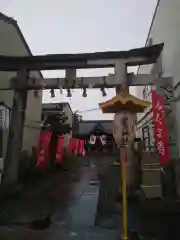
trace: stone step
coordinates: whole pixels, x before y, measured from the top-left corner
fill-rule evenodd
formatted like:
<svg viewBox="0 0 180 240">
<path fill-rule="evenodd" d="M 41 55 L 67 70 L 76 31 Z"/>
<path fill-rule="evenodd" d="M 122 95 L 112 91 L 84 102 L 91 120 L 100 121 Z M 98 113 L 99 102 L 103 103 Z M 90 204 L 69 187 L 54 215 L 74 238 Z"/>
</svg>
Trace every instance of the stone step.
<svg viewBox="0 0 180 240">
<path fill-rule="evenodd" d="M 143 169 L 142 172 L 142 185 L 147 185 L 147 186 L 151 185 L 149 186 L 154 185 L 160 185 L 161 183 L 161 170 L 159 169 L 155 169 L 145 168 L 147 169 Z"/>
<path fill-rule="evenodd" d="M 160 170 L 161 168 L 161 167 L 160 163 L 145 163 L 147 164 L 142 164 L 142 170 L 145 169 L 153 169 L 151 170 L 156 169 Z"/>
<path fill-rule="evenodd" d="M 153 152 L 143 152 L 142 159 L 142 164 L 146 164 L 159 163 L 160 162 L 158 154 L 157 154 Z"/>
<path fill-rule="evenodd" d="M 141 188 L 144 193 L 145 198 L 149 199 L 154 198 L 162 198 L 162 187 L 159 185 L 141 185 Z"/>
</svg>

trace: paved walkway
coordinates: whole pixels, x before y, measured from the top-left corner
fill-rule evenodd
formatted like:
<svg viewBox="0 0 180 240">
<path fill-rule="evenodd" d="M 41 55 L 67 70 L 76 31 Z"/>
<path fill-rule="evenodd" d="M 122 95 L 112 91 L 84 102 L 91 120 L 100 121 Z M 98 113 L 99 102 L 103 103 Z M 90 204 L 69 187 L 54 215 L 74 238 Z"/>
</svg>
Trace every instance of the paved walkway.
<svg viewBox="0 0 180 240">
<path fill-rule="evenodd" d="M 76 175 L 60 173 L 49 182 L 44 184 L 40 192 L 37 188 L 32 191 L 29 190 L 29 194 L 18 204 L 19 212 L 13 216 L 14 220 L 12 221 L 22 223 L 16 225 L 1 227 L 0 232 L 0 239 L 26 240 L 31 239 L 45 240 L 64 239 L 62 240 L 71 239 L 79 239 L 77 240 L 86 239 L 102 240 L 111 239 L 118 239 L 118 234 L 116 230 L 105 229 L 94 227 L 94 222 L 96 215 L 99 187 L 98 172 L 99 170 L 95 162 L 91 162 L 90 166 L 83 166 Z M 38 218 L 43 213 L 45 216 L 50 215 L 52 223 L 48 228 L 42 231 L 30 229 L 25 223 L 26 223 Z M 102 159 L 98 159 L 100 162 Z M 77 178 L 79 175 L 79 181 Z"/>
</svg>

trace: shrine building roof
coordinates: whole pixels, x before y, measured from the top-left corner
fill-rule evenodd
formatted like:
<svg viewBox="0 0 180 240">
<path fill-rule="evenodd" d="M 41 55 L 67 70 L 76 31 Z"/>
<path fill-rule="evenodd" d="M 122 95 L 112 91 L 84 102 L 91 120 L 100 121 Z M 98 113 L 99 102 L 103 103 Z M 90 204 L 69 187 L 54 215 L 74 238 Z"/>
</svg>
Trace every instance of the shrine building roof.
<svg viewBox="0 0 180 240">
<path fill-rule="evenodd" d="M 79 124 L 79 129 L 78 134 L 81 135 L 88 135 L 98 130 L 99 131 L 101 131 L 107 134 L 112 134 L 112 130 L 113 122 L 112 120 L 93 120 L 91 121 L 81 121 Z"/>
</svg>

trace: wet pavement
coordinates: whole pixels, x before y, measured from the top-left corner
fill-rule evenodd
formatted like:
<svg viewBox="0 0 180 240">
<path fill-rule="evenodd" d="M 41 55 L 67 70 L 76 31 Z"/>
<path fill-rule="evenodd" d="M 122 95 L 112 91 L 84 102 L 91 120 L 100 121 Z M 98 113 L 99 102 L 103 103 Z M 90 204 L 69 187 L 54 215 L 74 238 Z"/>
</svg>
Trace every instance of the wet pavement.
<svg viewBox="0 0 180 240">
<path fill-rule="evenodd" d="M 0 227 L 0 239 L 16 240 L 33 239 L 44 240 L 65 239 L 99 239 L 97 240 L 105 239 L 118 239 L 118 230 L 114 229 L 102 228 L 94 226 L 96 215 L 99 191 L 99 169 L 102 169 L 103 164 L 109 160 L 105 159 L 104 161 L 102 157 L 97 159 L 91 159 L 88 166 L 83 165 L 76 172 L 70 171 L 56 173 L 49 181 L 49 179 L 39 186 L 29 187 L 19 201 L 11 202 L 12 207 L 3 208 L 4 213 L 0 209 L 0 213 L 6 214 L 11 220 L 8 224 Z M 36 220 L 36 225 L 40 225 L 38 230 L 32 229 L 34 225 L 29 224 Z"/>
</svg>

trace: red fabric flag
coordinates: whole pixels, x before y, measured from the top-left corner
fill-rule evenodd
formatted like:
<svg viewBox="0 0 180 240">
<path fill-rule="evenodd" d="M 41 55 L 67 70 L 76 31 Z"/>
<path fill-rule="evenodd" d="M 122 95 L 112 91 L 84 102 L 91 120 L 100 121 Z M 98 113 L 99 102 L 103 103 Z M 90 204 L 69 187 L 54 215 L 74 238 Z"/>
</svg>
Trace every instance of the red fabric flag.
<svg viewBox="0 0 180 240">
<path fill-rule="evenodd" d="M 169 160 L 169 153 L 168 140 L 168 136 L 165 119 L 164 108 L 164 101 L 163 97 L 153 90 L 152 93 L 152 106 L 153 114 L 155 137 L 157 153 L 158 151 L 160 158 L 160 163 L 163 164 L 167 164 Z"/>
<path fill-rule="evenodd" d="M 68 148 L 68 153 L 72 153 L 72 152 L 74 149 L 74 139 L 71 137 L 70 136 Z"/>
<path fill-rule="evenodd" d="M 83 153 L 84 145 L 84 141 L 83 140 L 79 140 L 79 154 L 82 155 Z"/>
<path fill-rule="evenodd" d="M 59 136 L 58 139 L 56 151 L 56 162 L 62 163 L 63 161 L 63 157 L 64 143 L 64 137 L 63 136 Z"/>
<path fill-rule="evenodd" d="M 82 156 L 85 156 L 86 155 L 85 146 L 85 141 L 83 139 L 83 149 Z"/>
<path fill-rule="evenodd" d="M 80 155 L 84 156 L 85 154 L 84 144 L 84 140 L 80 140 L 79 143 L 79 148 L 80 146 L 79 151 Z"/>
<path fill-rule="evenodd" d="M 40 135 L 38 150 L 37 158 L 37 162 L 36 166 L 40 168 L 40 169 L 44 169 L 46 166 L 46 160 L 48 156 L 49 145 L 51 138 L 52 133 L 50 132 L 41 132 Z"/>
<path fill-rule="evenodd" d="M 86 152 L 84 148 L 82 155 L 85 156 L 86 154 Z"/>
<path fill-rule="evenodd" d="M 74 139 L 74 154 L 76 157 L 79 153 L 79 139 Z"/>
</svg>

